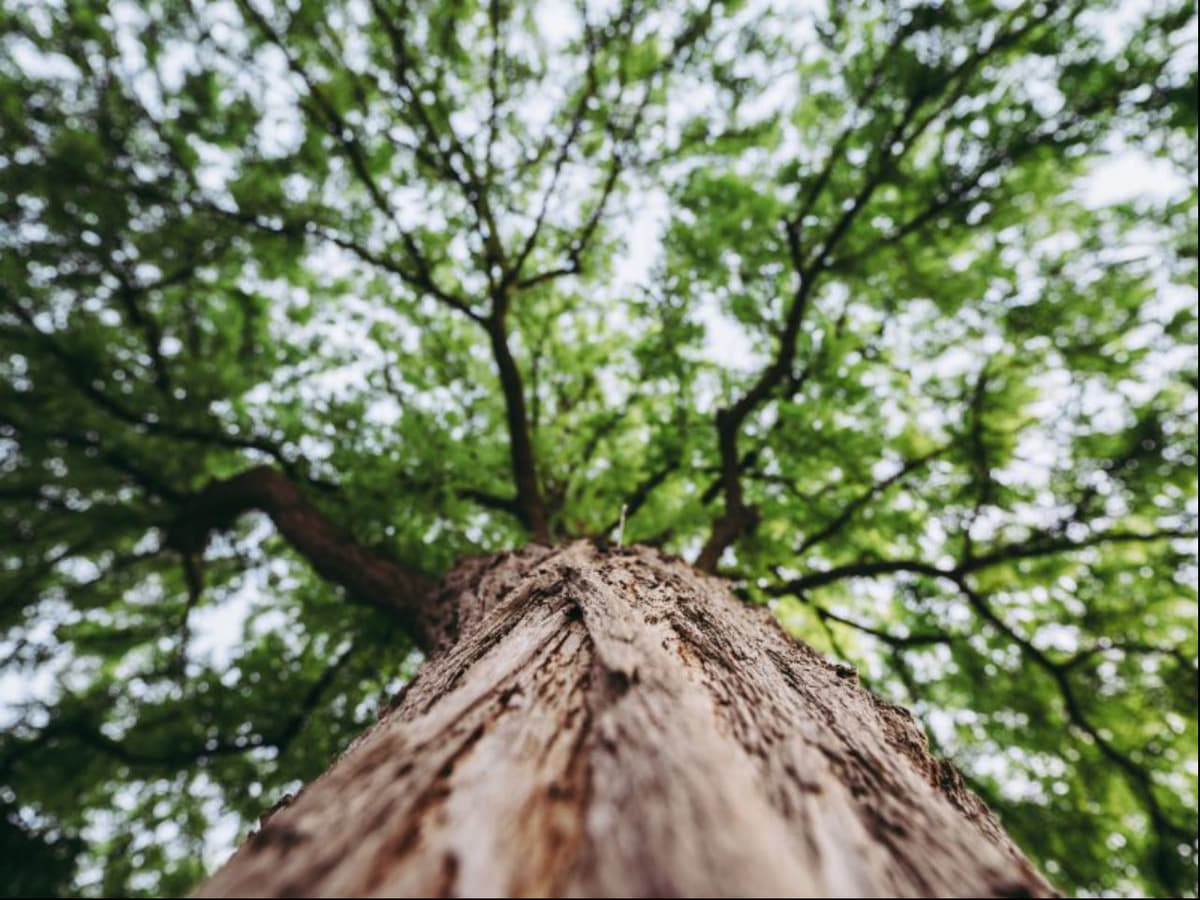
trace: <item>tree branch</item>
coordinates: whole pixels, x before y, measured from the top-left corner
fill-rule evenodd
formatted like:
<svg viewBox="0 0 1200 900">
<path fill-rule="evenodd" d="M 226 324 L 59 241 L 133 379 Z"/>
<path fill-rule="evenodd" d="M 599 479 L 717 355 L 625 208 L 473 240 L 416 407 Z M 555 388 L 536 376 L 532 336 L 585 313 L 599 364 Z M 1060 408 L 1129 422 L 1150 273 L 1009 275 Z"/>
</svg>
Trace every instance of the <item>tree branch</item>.
<svg viewBox="0 0 1200 900">
<path fill-rule="evenodd" d="M 519 370 L 508 346 L 503 317 L 492 316 L 487 328 L 504 397 L 507 423 L 510 436 L 510 456 L 520 516 L 535 541 L 549 544 L 550 538 L 545 506 L 538 477 L 536 460 L 533 448 L 523 384 Z"/>
<path fill-rule="evenodd" d="M 774 394 L 793 368 L 800 330 L 820 278 L 830 270 L 834 253 L 877 191 L 889 179 L 920 138 L 968 88 L 972 77 L 989 57 L 1021 39 L 1051 14 L 1022 18 L 1015 10 L 1006 18 L 1006 25 L 1020 20 L 1022 24 L 1002 33 L 970 56 L 950 76 L 935 85 L 918 87 L 908 96 L 900 116 L 877 145 L 858 190 L 807 260 L 801 246 L 802 221 L 828 186 L 840 150 L 854 128 L 843 130 L 828 161 L 800 201 L 798 213 L 783 220 L 788 246 L 798 282 L 780 334 L 776 355 L 759 377 L 732 406 L 717 412 L 716 423 L 721 459 L 725 506 L 723 514 L 713 523 L 711 534 L 695 565 L 711 572 L 724 550 L 758 522 L 757 510 L 743 501 L 737 439 L 746 419 Z M 870 99 L 892 54 L 907 32 L 899 31 L 855 105 Z M 941 100 L 923 119 L 919 115 L 929 102 Z"/>
<path fill-rule="evenodd" d="M 1129 755 L 1118 748 L 1087 718 L 1069 678 L 1070 664 L 1054 661 L 1028 639 L 1014 630 L 991 608 L 986 599 L 972 588 L 964 577 L 959 576 L 953 579 L 962 594 L 977 614 L 1018 646 L 1024 656 L 1047 673 L 1058 687 L 1068 722 L 1088 737 L 1101 754 L 1122 771 L 1130 788 L 1142 801 L 1155 829 L 1157 838 L 1161 843 L 1190 837 L 1190 830 L 1170 820 L 1153 790 L 1154 784 L 1150 773 Z"/>
<path fill-rule="evenodd" d="M 358 543 L 353 537 L 332 522 L 304 496 L 294 483 L 272 467 L 256 467 L 226 479 L 212 481 L 190 499 L 167 530 L 165 544 L 186 556 L 202 554 L 212 532 L 228 529 L 244 512 L 259 510 L 270 516 L 280 533 L 323 579 L 344 587 L 351 595 L 398 618 L 420 647 L 427 649 L 440 638 L 428 605 L 433 585 L 426 577 Z"/>
<path fill-rule="evenodd" d="M 963 576 L 1017 560 L 1072 552 L 1110 543 L 1143 543 L 1164 540 L 1197 538 L 1196 532 L 1179 529 L 1164 529 L 1150 532 L 1136 532 L 1114 531 L 1099 533 L 1080 540 L 1055 539 L 1010 545 L 964 561 L 953 568 L 943 568 L 915 559 L 859 561 L 802 576 L 770 589 L 775 594 L 802 592 L 844 580 L 856 578 L 873 578 L 900 573 L 910 573 L 959 583 Z"/>
<path fill-rule="evenodd" d="M 848 503 L 844 509 L 826 525 L 805 538 L 797 550 L 800 555 L 817 544 L 827 540 L 843 529 L 861 509 L 879 495 L 931 461 L 946 452 L 948 447 L 943 446 L 923 455 L 907 461 L 902 466 L 895 474 L 872 485 L 860 495 Z"/>
</svg>

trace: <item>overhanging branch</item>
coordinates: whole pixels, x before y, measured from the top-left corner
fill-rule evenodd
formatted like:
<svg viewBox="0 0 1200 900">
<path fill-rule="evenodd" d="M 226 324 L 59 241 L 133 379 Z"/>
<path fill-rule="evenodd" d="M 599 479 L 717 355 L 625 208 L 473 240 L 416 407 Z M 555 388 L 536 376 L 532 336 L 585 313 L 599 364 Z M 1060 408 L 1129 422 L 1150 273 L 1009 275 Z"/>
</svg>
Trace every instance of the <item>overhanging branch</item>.
<svg viewBox="0 0 1200 900">
<path fill-rule="evenodd" d="M 289 478 L 269 466 L 259 466 L 225 479 L 212 481 L 189 500 L 167 530 L 165 544 L 188 557 L 202 552 L 213 532 L 228 529 L 243 514 L 254 509 L 266 513 L 289 544 L 326 580 L 344 587 L 351 595 L 398 618 L 419 646 L 427 649 L 434 641 L 433 627 L 426 604 L 434 586 L 425 576 L 366 547 L 328 519 Z"/>
</svg>

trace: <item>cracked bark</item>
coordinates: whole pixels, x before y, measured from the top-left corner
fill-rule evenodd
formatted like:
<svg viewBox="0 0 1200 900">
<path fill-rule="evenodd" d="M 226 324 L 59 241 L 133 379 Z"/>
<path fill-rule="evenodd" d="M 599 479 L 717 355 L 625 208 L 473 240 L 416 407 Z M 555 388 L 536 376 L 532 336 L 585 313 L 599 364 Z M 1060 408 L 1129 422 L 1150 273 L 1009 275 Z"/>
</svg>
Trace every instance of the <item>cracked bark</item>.
<svg viewBox="0 0 1200 900">
<path fill-rule="evenodd" d="M 203 896 L 408 896 L 888 895 L 1029 896 L 1053 892 L 952 769 L 932 757 L 917 726 L 903 710 L 879 701 L 858 686 L 851 670 L 834 665 L 784 633 L 766 610 L 745 606 L 718 580 L 647 547 L 606 551 L 580 542 L 465 560 L 443 582 L 432 601 L 454 611 L 421 672 L 373 727 L 293 802 L 271 815 L 199 893 Z"/>
</svg>

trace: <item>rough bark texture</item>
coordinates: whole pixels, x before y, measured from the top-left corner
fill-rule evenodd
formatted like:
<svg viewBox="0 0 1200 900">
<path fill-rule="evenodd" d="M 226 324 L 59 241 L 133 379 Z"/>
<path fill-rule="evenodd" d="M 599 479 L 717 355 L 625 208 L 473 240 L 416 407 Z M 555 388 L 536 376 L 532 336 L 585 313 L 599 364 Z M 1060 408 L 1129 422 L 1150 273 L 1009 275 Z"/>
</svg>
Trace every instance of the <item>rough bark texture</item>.
<svg viewBox="0 0 1200 900">
<path fill-rule="evenodd" d="M 720 581 L 648 548 L 602 551 L 587 542 L 464 561 L 445 581 L 435 601 L 447 611 L 441 641 L 422 670 L 375 727 L 290 805 L 274 813 L 200 893 L 204 896 L 564 895 L 569 896 L 658 895 L 1028 896 L 1053 892 L 952 769 L 931 757 L 919 729 L 905 711 L 877 700 L 857 685 L 853 671 L 832 664 L 783 633 L 766 610 L 745 606 Z"/>
</svg>

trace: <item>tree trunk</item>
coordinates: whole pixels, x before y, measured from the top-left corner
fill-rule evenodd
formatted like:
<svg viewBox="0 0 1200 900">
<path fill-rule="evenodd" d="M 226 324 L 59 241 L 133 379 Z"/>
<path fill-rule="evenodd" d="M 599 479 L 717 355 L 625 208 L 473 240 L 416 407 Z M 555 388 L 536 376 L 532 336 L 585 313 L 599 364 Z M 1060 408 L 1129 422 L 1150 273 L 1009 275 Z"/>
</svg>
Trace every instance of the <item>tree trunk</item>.
<svg viewBox="0 0 1200 900">
<path fill-rule="evenodd" d="M 461 563 L 435 596 L 447 624 L 420 673 L 370 731 L 288 806 L 274 812 L 200 892 L 200 896 L 358 896 L 937 895 L 1015 897 L 1054 893 L 951 767 L 934 759 L 910 715 L 860 689 L 851 670 L 834 665 L 784 633 L 766 610 L 739 602 L 723 582 L 646 547 L 606 550 L 578 542 L 552 549 L 540 546 Z"/>
</svg>

